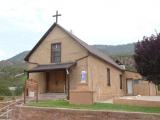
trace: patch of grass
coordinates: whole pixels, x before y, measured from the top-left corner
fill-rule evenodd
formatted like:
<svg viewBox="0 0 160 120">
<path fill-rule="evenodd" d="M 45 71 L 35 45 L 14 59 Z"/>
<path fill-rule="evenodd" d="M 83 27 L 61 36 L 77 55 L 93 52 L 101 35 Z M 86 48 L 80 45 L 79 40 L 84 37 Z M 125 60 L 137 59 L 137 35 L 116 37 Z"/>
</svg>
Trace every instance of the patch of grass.
<svg viewBox="0 0 160 120">
<path fill-rule="evenodd" d="M 138 112 L 155 113 L 160 113 L 160 106 L 159 108 L 157 107 L 142 107 L 138 106 L 122 105 L 115 104 L 105 103 L 96 103 L 92 105 L 81 105 L 69 104 L 69 102 L 64 100 L 42 100 L 44 101 L 40 101 L 37 103 L 33 101 L 28 103 L 27 105 L 30 106 L 42 107 L 46 107 L 63 108 L 80 109 L 97 110 L 104 110 L 121 111 Z"/>
</svg>

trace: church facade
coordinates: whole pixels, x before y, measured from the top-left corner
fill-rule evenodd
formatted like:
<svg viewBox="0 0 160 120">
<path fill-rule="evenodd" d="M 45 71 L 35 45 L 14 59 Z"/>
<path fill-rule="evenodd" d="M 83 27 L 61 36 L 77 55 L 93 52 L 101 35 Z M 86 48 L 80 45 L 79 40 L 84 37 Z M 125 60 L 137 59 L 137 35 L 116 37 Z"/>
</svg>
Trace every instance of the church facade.
<svg viewBox="0 0 160 120">
<path fill-rule="evenodd" d="M 25 58 L 25 60 L 28 64 L 29 79 L 33 79 L 38 81 L 39 89 L 39 94 L 52 93 L 62 93 L 66 94 L 67 98 L 71 103 L 78 104 L 92 104 L 99 101 L 104 101 L 111 98 L 120 96 L 129 95 L 135 95 L 133 86 L 134 80 L 140 80 L 143 78 L 137 73 L 127 71 L 121 66 L 114 62 L 110 57 L 87 44 L 74 35 L 63 28 L 63 27 L 56 23 L 54 23 L 30 52 Z M 136 88 L 136 94 L 139 94 L 140 88 L 141 90 L 143 86 Z M 144 94 L 155 94 L 154 90 L 148 93 L 141 93 Z M 150 85 L 146 88 L 149 89 Z M 129 80 L 131 81 L 129 84 Z"/>
</svg>

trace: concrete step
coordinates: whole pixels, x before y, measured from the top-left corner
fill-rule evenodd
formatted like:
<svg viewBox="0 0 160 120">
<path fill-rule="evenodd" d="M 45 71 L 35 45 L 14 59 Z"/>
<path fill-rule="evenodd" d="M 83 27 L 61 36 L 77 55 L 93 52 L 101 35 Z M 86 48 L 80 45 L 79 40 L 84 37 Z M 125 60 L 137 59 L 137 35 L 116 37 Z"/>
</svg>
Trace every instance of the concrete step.
<svg viewBox="0 0 160 120">
<path fill-rule="evenodd" d="M 39 94 L 38 98 L 39 96 L 39 100 L 52 100 L 65 99 L 67 98 L 67 94 L 63 93 L 45 93 L 43 94 Z"/>
</svg>

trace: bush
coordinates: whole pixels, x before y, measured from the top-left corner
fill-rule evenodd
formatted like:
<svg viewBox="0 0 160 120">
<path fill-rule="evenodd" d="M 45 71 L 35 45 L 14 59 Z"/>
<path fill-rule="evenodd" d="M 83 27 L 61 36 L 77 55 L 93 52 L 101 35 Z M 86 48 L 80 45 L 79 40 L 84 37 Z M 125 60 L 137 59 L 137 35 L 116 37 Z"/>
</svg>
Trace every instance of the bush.
<svg viewBox="0 0 160 120">
<path fill-rule="evenodd" d="M 0 101 L 3 101 L 4 99 L 4 97 L 2 96 L 0 96 Z"/>
</svg>

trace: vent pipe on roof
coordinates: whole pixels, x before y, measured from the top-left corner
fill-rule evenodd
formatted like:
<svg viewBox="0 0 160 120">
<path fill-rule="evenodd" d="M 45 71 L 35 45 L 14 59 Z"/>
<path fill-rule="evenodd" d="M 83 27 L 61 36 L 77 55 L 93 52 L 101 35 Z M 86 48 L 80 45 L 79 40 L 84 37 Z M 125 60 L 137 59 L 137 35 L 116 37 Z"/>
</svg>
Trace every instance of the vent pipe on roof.
<svg viewBox="0 0 160 120">
<path fill-rule="evenodd" d="M 71 28 L 70 33 L 74 34 L 73 33 L 73 32 Z"/>
<path fill-rule="evenodd" d="M 126 69 L 125 65 L 121 64 L 123 65 L 120 65 L 121 68 L 125 70 Z"/>
</svg>

